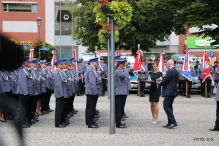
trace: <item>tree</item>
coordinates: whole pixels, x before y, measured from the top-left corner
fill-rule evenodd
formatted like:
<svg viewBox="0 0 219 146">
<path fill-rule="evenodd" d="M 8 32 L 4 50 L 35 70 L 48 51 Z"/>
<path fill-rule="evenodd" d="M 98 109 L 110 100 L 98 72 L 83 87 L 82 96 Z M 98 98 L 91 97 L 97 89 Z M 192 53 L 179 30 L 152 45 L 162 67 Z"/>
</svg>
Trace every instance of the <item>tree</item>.
<svg viewBox="0 0 219 146">
<path fill-rule="evenodd" d="M 135 54 L 138 48 L 138 44 L 141 44 L 141 49 L 146 50 L 150 47 L 156 46 L 156 41 L 164 41 L 170 35 L 173 30 L 174 32 L 174 27 L 178 27 L 181 31 L 179 32 L 185 32 L 184 28 L 179 24 L 175 25 L 177 19 L 178 9 L 174 9 L 174 5 L 169 5 L 166 0 L 126 0 L 132 5 L 133 9 L 133 14 L 131 22 L 125 26 L 119 28 L 120 35 L 120 39 L 118 43 L 116 43 L 116 48 L 119 44 L 119 47 L 127 50 L 131 49 L 133 54 Z M 84 46 L 89 46 L 90 50 L 88 51 L 94 51 L 94 47 L 102 45 L 106 46 L 106 44 L 101 44 L 98 39 L 98 31 L 101 27 L 101 26 L 94 24 L 95 19 L 95 15 L 93 12 L 93 8 L 100 2 L 103 0 L 77 0 L 76 2 L 72 3 L 67 0 L 66 5 L 71 7 L 69 11 L 73 16 L 73 21 L 74 25 L 73 32 L 73 39 L 77 41 L 75 42 Z M 176 5 L 180 6 L 181 1 Z M 78 7 L 78 4 L 81 4 L 82 7 Z"/>
<path fill-rule="evenodd" d="M 43 60 L 47 60 L 47 62 L 51 61 L 53 56 L 52 52 L 54 49 L 57 53 L 57 49 L 53 46 L 48 43 L 41 41 L 43 40 L 38 40 L 36 43 L 35 41 L 32 47 L 30 46 L 28 46 L 27 51 L 25 53 L 26 56 L 29 56 L 30 50 L 30 49 L 34 48 L 34 58 L 39 58 L 39 48 L 49 48 L 49 50 L 47 51 L 40 51 L 41 55 L 41 58 L 39 59 Z"/>
<path fill-rule="evenodd" d="M 200 32 L 194 33 L 192 34 L 199 35 L 197 36 L 203 35 L 204 37 L 209 36 L 215 41 L 210 44 L 213 45 L 219 44 L 219 27 L 218 29 L 219 23 L 219 12 L 218 10 L 219 4 L 218 0 L 187 0 L 186 5 L 185 5 L 180 9 L 182 10 L 180 14 L 180 15 L 177 16 L 178 20 L 176 24 L 180 26 L 184 26 L 185 28 L 198 27 L 200 30 Z M 210 25 L 215 24 L 218 26 L 216 28 L 204 27 L 204 25 Z M 172 3 L 176 0 L 171 0 L 171 4 Z"/>
</svg>

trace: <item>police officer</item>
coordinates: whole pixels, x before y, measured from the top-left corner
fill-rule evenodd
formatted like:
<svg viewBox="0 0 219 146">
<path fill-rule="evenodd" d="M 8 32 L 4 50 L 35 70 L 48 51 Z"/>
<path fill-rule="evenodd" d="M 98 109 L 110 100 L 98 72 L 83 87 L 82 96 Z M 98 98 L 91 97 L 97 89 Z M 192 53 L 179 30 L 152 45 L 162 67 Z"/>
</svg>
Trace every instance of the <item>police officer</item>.
<svg viewBox="0 0 219 146">
<path fill-rule="evenodd" d="M 0 71 L 0 89 L 1 87 L 0 92 L 0 96 L 1 100 L 6 101 L 8 101 L 8 95 L 7 95 L 10 91 L 10 89 L 8 77 L 4 71 Z M 9 110 L 3 107 L 0 107 L 3 109 L 0 109 L 0 120 L 1 122 L 5 122 L 8 120 L 4 120 L 8 117 L 7 116 L 11 115 L 9 114 L 11 113 L 7 111 Z M 3 119 L 2 113 L 4 116 L 4 117 Z"/>
<path fill-rule="evenodd" d="M 37 102 L 38 98 L 41 93 L 40 79 L 40 75 L 37 69 L 38 65 L 39 65 L 38 63 L 38 59 L 34 59 L 30 61 L 30 65 L 31 67 L 29 68 L 30 72 L 34 79 L 34 86 L 32 87 L 34 91 L 35 92 L 31 95 L 30 96 L 31 100 L 32 98 L 31 109 L 31 115 L 30 113 L 31 123 L 33 124 L 39 121 L 38 118 L 35 117 L 35 114 L 37 106 Z"/>
<path fill-rule="evenodd" d="M 199 67 L 199 61 L 196 61 L 196 66 L 195 64 L 194 69 L 197 75 L 198 65 Z"/>
<path fill-rule="evenodd" d="M 90 64 L 90 66 L 87 71 L 85 79 L 86 79 L 86 86 L 85 93 L 87 97 L 86 112 L 86 123 L 88 126 L 88 128 L 97 128 L 99 127 L 98 124 L 94 123 L 98 120 L 95 119 L 94 121 L 95 113 L 95 108 L 97 103 L 98 97 L 102 95 L 102 83 L 100 74 L 97 72 L 98 64 L 98 58 L 93 58 L 89 60 Z"/>
<path fill-rule="evenodd" d="M 148 79 L 148 74 L 149 74 L 148 70 L 148 66 L 144 63 L 146 63 L 146 61 L 147 60 L 143 59 L 141 60 L 143 69 L 141 70 L 140 79 L 140 80 L 144 80 Z M 140 81 L 140 97 L 145 97 L 144 93 L 145 89 L 145 82 L 144 81 Z"/>
<path fill-rule="evenodd" d="M 185 85 L 186 79 L 181 73 L 181 72 L 183 69 L 183 62 L 181 61 L 179 61 L 179 66 L 176 68 L 179 74 L 179 83 L 178 81 L 179 88 L 178 86 L 180 93 L 181 96 L 185 96 Z"/>
<path fill-rule="evenodd" d="M 189 81 L 187 78 L 184 86 L 185 88 L 186 86 L 186 82 L 188 82 L 188 96 L 187 94 L 186 98 L 191 98 L 190 93 L 191 93 L 192 81 Z M 195 72 L 192 66 L 190 66 L 190 70 L 192 79 L 193 79 L 193 75 Z M 185 90 L 186 92 L 186 87 Z"/>
<path fill-rule="evenodd" d="M 77 59 L 73 58 L 69 60 L 72 62 L 73 66 L 71 67 L 73 67 L 72 71 L 74 79 L 74 80 L 75 94 L 80 91 L 79 90 L 78 84 L 79 80 L 78 75 L 75 69 L 76 67 L 76 60 Z M 73 104 L 73 113 L 75 114 L 79 111 L 75 109 Z"/>
<path fill-rule="evenodd" d="M 214 76 L 215 74 L 215 79 L 216 85 L 218 83 L 219 79 L 219 67 L 216 67 L 215 69 Z M 219 61 L 218 62 L 219 64 Z"/>
<path fill-rule="evenodd" d="M 84 79 L 84 74 L 86 70 L 83 64 L 83 60 L 81 57 L 78 61 L 78 73 L 79 77 L 78 75 L 79 79 L 78 85 L 79 87 L 79 91 L 77 95 L 78 96 L 83 95 L 83 94 L 84 90 L 83 92 L 84 88 L 84 81 L 83 77 Z"/>
<path fill-rule="evenodd" d="M 23 63 L 20 67 L 18 72 L 19 75 L 17 92 L 19 95 L 19 112 L 18 121 L 22 128 L 29 128 L 30 126 L 30 121 L 31 103 L 31 99 L 30 95 L 33 95 L 34 93 L 33 87 L 34 85 L 34 79 L 27 67 L 29 66 L 29 57 L 24 57 L 24 59 Z M 23 115 L 25 116 L 22 116 Z"/>
<path fill-rule="evenodd" d="M 151 73 L 152 71 L 153 73 L 153 68 L 152 63 L 153 65 L 153 61 L 154 60 L 150 59 L 150 63 L 148 65 L 148 71 L 150 75 Z"/>
<path fill-rule="evenodd" d="M 42 71 L 40 72 L 41 78 L 41 93 L 42 91 L 41 98 L 41 110 L 43 114 L 48 114 L 49 112 L 47 110 L 48 96 L 47 91 L 48 93 L 47 85 L 48 87 L 48 80 L 46 79 L 50 78 L 48 76 L 48 71 L 46 67 L 47 62 L 45 61 L 47 60 L 42 60 L 41 59 L 40 64 L 42 68 Z"/>
<path fill-rule="evenodd" d="M 167 69 L 167 65 L 168 57 L 166 56 L 164 56 L 164 65 Z"/>
<path fill-rule="evenodd" d="M 198 67 L 198 77 L 201 82 L 202 94 L 201 96 L 205 97 L 205 82 L 207 82 L 207 98 L 211 98 L 211 93 L 210 95 L 211 89 L 211 81 L 209 77 L 205 79 L 205 80 L 202 84 L 203 76 L 203 66 L 201 63 Z M 214 70 L 212 65 L 210 65 L 210 72 L 211 74 L 214 73 Z M 202 60 L 203 62 L 203 59 Z"/>
<path fill-rule="evenodd" d="M 108 71 L 107 73 L 108 67 L 107 69 L 107 64 L 104 63 L 104 58 L 102 57 L 101 56 L 100 61 L 99 67 L 101 68 L 99 73 L 100 73 L 102 81 L 102 91 L 103 89 L 102 93 L 103 91 L 102 95 L 105 96 L 106 86 L 106 79 L 105 79 L 108 75 L 107 76 Z"/>
<path fill-rule="evenodd" d="M 48 99 L 46 105 L 47 112 L 51 112 L 54 111 L 50 109 L 50 104 L 49 106 L 50 100 L 52 93 L 54 93 L 54 72 L 51 71 L 52 67 L 52 66 L 51 62 L 48 62 L 46 66 L 48 71 L 47 74 L 48 72 L 47 85 L 47 89 Z"/>
<path fill-rule="evenodd" d="M 54 95 L 56 99 L 55 116 L 55 127 L 62 128 L 66 127 L 67 126 L 65 118 L 64 111 L 65 100 L 67 89 L 67 79 L 62 72 L 63 67 L 63 63 L 61 59 L 55 62 L 56 67 L 57 67 L 54 73 L 54 89 L 55 93 Z"/>
<path fill-rule="evenodd" d="M 129 90 L 128 83 L 127 79 L 129 75 L 129 69 L 125 69 L 125 60 L 119 60 L 117 61 L 118 67 L 115 73 L 115 79 L 117 82 L 115 84 L 115 93 L 116 91 L 115 95 L 116 115 L 116 127 L 119 128 L 127 128 L 125 123 L 121 123 L 122 116 L 124 115 L 124 109 L 126 101 L 127 95 L 129 94 Z"/>
</svg>

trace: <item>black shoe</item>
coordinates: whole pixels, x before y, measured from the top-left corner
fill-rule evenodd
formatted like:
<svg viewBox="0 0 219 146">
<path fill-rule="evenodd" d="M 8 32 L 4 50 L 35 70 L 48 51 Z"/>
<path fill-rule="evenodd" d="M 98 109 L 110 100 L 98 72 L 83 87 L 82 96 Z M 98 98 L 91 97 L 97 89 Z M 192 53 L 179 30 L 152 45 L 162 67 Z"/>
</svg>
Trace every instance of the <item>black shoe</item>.
<svg viewBox="0 0 219 146">
<path fill-rule="evenodd" d="M 41 112 L 44 114 L 48 114 L 50 112 L 45 111 Z"/>
<path fill-rule="evenodd" d="M 100 119 L 97 118 L 93 118 L 93 121 L 96 122 Z"/>
<path fill-rule="evenodd" d="M 37 123 L 36 122 L 36 120 L 35 119 L 31 119 L 30 123 L 33 124 Z"/>
<path fill-rule="evenodd" d="M 174 127 L 178 126 L 176 122 L 175 124 L 173 124 Z"/>
<path fill-rule="evenodd" d="M 121 126 L 116 126 L 116 128 L 127 128 L 127 126 L 123 125 L 119 125 Z"/>
<path fill-rule="evenodd" d="M 122 118 L 129 118 L 129 116 L 123 115 Z"/>
<path fill-rule="evenodd" d="M 122 118 L 122 121 L 125 121 L 127 119 Z"/>
<path fill-rule="evenodd" d="M 67 116 L 69 119 L 73 117 L 73 115 L 69 115 L 69 113 Z"/>
<path fill-rule="evenodd" d="M 65 124 L 61 124 L 57 126 L 54 127 L 60 128 L 64 128 L 67 127 L 63 125 Z"/>
<path fill-rule="evenodd" d="M 80 96 L 80 93 L 77 93 L 77 96 Z"/>
<path fill-rule="evenodd" d="M 75 109 L 72 111 L 77 112 L 79 111 Z"/>
<path fill-rule="evenodd" d="M 2 122 L 7 122 L 7 120 L 0 120 Z"/>
<path fill-rule="evenodd" d="M 213 131 L 219 131 L 219 128 L 214 127 L 214 128 L 208 130 Z"/>
<path fill-rule="evenodd" d="M 95 115 L 94 118 L 100 118 L 100 115 Z"/>
<path fill-rule="evenodd" d="M 15 119 L 11 116 L 4 118 L 6 120 L 11 120 Z"/>
<path fill-rule="evenodd" d="M 205 97 L 205 95 L 203 94 L 200 95 L 203 97 Z"/>
<path fill-rule="evenodd" d="M 170 124 L 170 125 L 165 128 L 171 129 L 174 128 L 177 124 L 176 125 L 174 124 Z"/>
<path fill-rule="evenodd" d="M 48 110 L 46 111 L 48 112 L 52 112 L 54 111 L 50 109 Z"/>
<path fill-rule="evenodd" d="M 211 94 L 209 93 L 208 92 L 207 98 L 211 98 Z"/>
<path fill-rule="evenodd" d="M 126 126 L 126 123 L 125 122 L 121 125 Z"/>
<path fill-rule="evenodd" d="M 20 127 L 22 128 L 30 128 L 30 126 L 26 124 L 25 124 Z"/>
<path fill-rule="evenodd" d="M 191 96 L 189 95 L 187 95 L 186 98 L 191 98 Z"/>
<path fill-rule="evenodd" d="M 89 126 L 87 127 L 89 128 L 99 128 L 99 126 L 93 125 Z"/>
<path fill-rule="evenodd" d="M 168 125 L 165 125 L 162 127 L 166 128 L 171 124 L 166 124 Z"/>
</svg>

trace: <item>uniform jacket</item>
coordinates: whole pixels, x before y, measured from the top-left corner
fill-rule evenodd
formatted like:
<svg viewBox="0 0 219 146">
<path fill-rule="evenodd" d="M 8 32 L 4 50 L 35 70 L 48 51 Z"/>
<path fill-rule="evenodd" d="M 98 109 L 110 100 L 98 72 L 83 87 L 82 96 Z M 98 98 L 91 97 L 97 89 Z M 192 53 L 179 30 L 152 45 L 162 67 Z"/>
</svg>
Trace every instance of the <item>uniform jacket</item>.
<svg viewBox="0 0 219 146">
<path fill-rule="evenodd" d="M 14 94 L 16 90 L 17 86 L 16 88 L 17 73 L 16 71 L 11 72 L 9 71 L 4 72 L 7 74 L 9 83 L 10 91 Z"/>
<path fill-rule="evenodd" d="M 72 80 L 71 81 L 71 85 L 73 95 L 75 92 L 75 81 L 74 77 L 73 70 L 69 70 L 69 73 Z"/>
<path fill-rule="evenodd" d="M 100 71 L 101 79 L 102 79 L 106 78 L 107 74 L 108 67 L 107 69 L 107 64 L 103 63 L 104 64 L 100 64 L 103 69 L 104 70 Z"/>
<path fill-rule="evenodd" d="M 0 71 L 0 86 L 1 90 L 0 88 L 0 93 L 10 92 L 9 79 L 9 77 L 8 77 L 6 72 L 4 71 Z"/>
<path fill-rule="evenodd" d="M 53 73 L 50 69 L 48 72 L 48 89 L 53 90 L 54 90 L 54 71 Z"/>
<path fill-rule="evenodd" d="M 56 69 L 54 73 L 54 92 L 55 92 L 54 94 L 55 98 L 59 98 L 64 97 L 64 93 L 63 86 L 65 84 L 67 84 L 67 79 L 64 79 L 63 76 L 62 71 L 60 69 Z M 67 93 L 67 90 L 66 91 Z"/>
<path fill-rule="evenodd" d="M 48 83 L 47 85 L 48 79 L 47 81 L 48 76 L 48 72 L 46 68 L 44 69 L 43 67 L 41 73 L 40 71 L 41 78 L 40 83 L 41 81 L 41 92 L 43 93 L 47 93 L 47 89 Z"/>
<path fill-rule="evenodd" d="M 63 71 L 65 74 L 67 78 L 67 96 L 69 97 L 73 96 L 72 85 L 72 78 L 70 73 L 69 70 L 65 69 Z"/>
<path fill-rule="evenodd" d="M 68 94 L 68 83 L 67 80 L 68 82 L 67 78 L 67 75 L 65 73 L 65 69 L 61 70 L 62 77 L 64 81 L 66 81 L 65 85 L 64 83 L 63 86 L 62 85 L 64 93 L 64 98 L 68 98 L 69 97 Z"/>
<path fill-rule="evenodd" d="M 30 67 L 31 73 L 34 79 L 34 86 L 33 87 L 34 91 L 34 95 L 38 95 L 42 93 L 41 90 L 40 74 L 37 69 L 37 68 Z"/>
<path fill-rule="evenodd" d="M 215 97 L 215 101 L 219 101 L 219 83 L 218 81 L 217 88 L 217 92 Z"/>
<path fill-rule="evenodd" d="M 149 74 L 147 65 L 141 65 L 144 67 L 145 71 L 141 71 L 140 78 L 141 79 L 143 80 L 148 79 L 148 74 Z"/>
<path fill-rule="evenodd" d="M 80 73 L 83 77 L 84 79 L 84 74 L 86 71 L 86 67 L 85 69 L 86 65 L 85 65 L 82 63 L 82 64 L 78 66 L 78 78 L 81 79 L 82 79 L 79 75 Z"/>
<path fill-rule="evenodd" d="M 101 96 L 102 94 L 102 83 L 100 74 L 97 72 L 96 68 L 91 65 L 90 64 L 90 68 L 89 66 L 86 73 L 85 81 L 86 85 L 85 94 L 88 95 L 96 95 Z"/>
<path fill-rule="evenodd" d="M 30 73 L 31 71 L 29 69 L 22 65 L 19 69 L 19 78 L 18 76 L 19 80 L 18 79 L 19 84 L 17 89 L 17 93 L 19 94 L 26 95 L 33 95 L 34 93 L 34 88 L 33 90 L 34 83 L 34 79 L 31 73 Z"/>
<path fill-rule="evenodd" d="M 78 82 L 79 80 L 78 75 L 74 67 L 72 71 L 73 72 L 74 78 L 75 92 L 78 92 L 79 91 Z"/>
<path fill-rule="evenodd" d="M 177 85 L 179 80 L 179 74 L 175 67 L 173 67 L 167 71 L 165 77 L 160 83 L 158 86 L 160 87 L 163 86 L 162 96 L 165 97 L 174 97 L 178 96 L 178 89 Z"/>
<path fill-rule="evenodd" d="M 186 79 L 181 73 L 182 69 L 183 71 L 183 65 L 181 68 L 179 65 L 176 69 L 178 72 L 179 76 L 179 80 L 186 80 Z"/>
<path fill-rule="evenodd" d="M 125 69 L 124 71 L 120 68 L 118 67 L 115 73 L 115 95 L 128 95 L 129 93 L 129 85 L 128 81 L 129 73 L 129 69 Z"/>
</svg>

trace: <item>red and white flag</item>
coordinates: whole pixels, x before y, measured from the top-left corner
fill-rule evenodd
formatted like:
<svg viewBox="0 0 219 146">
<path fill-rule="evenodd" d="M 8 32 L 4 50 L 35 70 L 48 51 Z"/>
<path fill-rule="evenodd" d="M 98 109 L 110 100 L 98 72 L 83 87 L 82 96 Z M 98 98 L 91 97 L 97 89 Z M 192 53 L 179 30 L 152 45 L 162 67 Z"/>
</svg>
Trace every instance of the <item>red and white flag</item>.
<svg viewBox="0 0 219 146">
<path fill-rule="evenodd" d="M 162 74 L 164 77 L 165 75 L 167 70 L 165 66 L 164 65 L 164 58 L 165 54 L 163 52 L 161 55 L 160 53 L 159 66 L 158 70 L 163 73 Z"/>
<path fill-rule="evenodd" d="M 32 60 L 34 59 L 34 49 L 30 49 L 29 59 Z"/>
<path fill-rule="evenodd" d="M 76 58 L 76 50 L 73 50 L 73 58 Z"/>
<path fill-rule="evenodd" d="M 94 55 L 95 59 L 97 57 L 99 57 L 100 53 L 96 51 L 95 51 Z"/>
<path fill-rule="evenodd" d="M 120 56 L 121 52 L 120 51 L 116 51 L 115 54 L 116 56 Z"/>
<path fill-rule="evenodd" d="M 204 82 L 209 76 L 211 80 L 211 84 L 214 84 L 214 81 L 212 75 L 211 77 L 210 69 L 210 65 L 208 59 L 207 51 L 205 49 L 203 57 L 203 65 L 202 63 L 203 67 L 203 73 L 202 82 Z"/>
<path fill-rule="evenodd" d="M 136 78 L 138 79 L 138 72 L 141 71 L 141 50 L 138 50 L 137 52 L 137 56 L 136 56 L 134 65 L 133 72 Z"/>
<path fill-rule="evenodd" d="M 186 53 L 183 66 L 183 71 L 190 71 L 189 57 L 189 51 L 186 51 Z"/>
<path fill-rule="evenodd" d="M 52 56 L 51 67 L 52 65 L 51 71 L 54 71 L 55 70 L 55 66 L 56 54 L 55 50 L 52 51 L 53 57 Z"/>
</svg>

